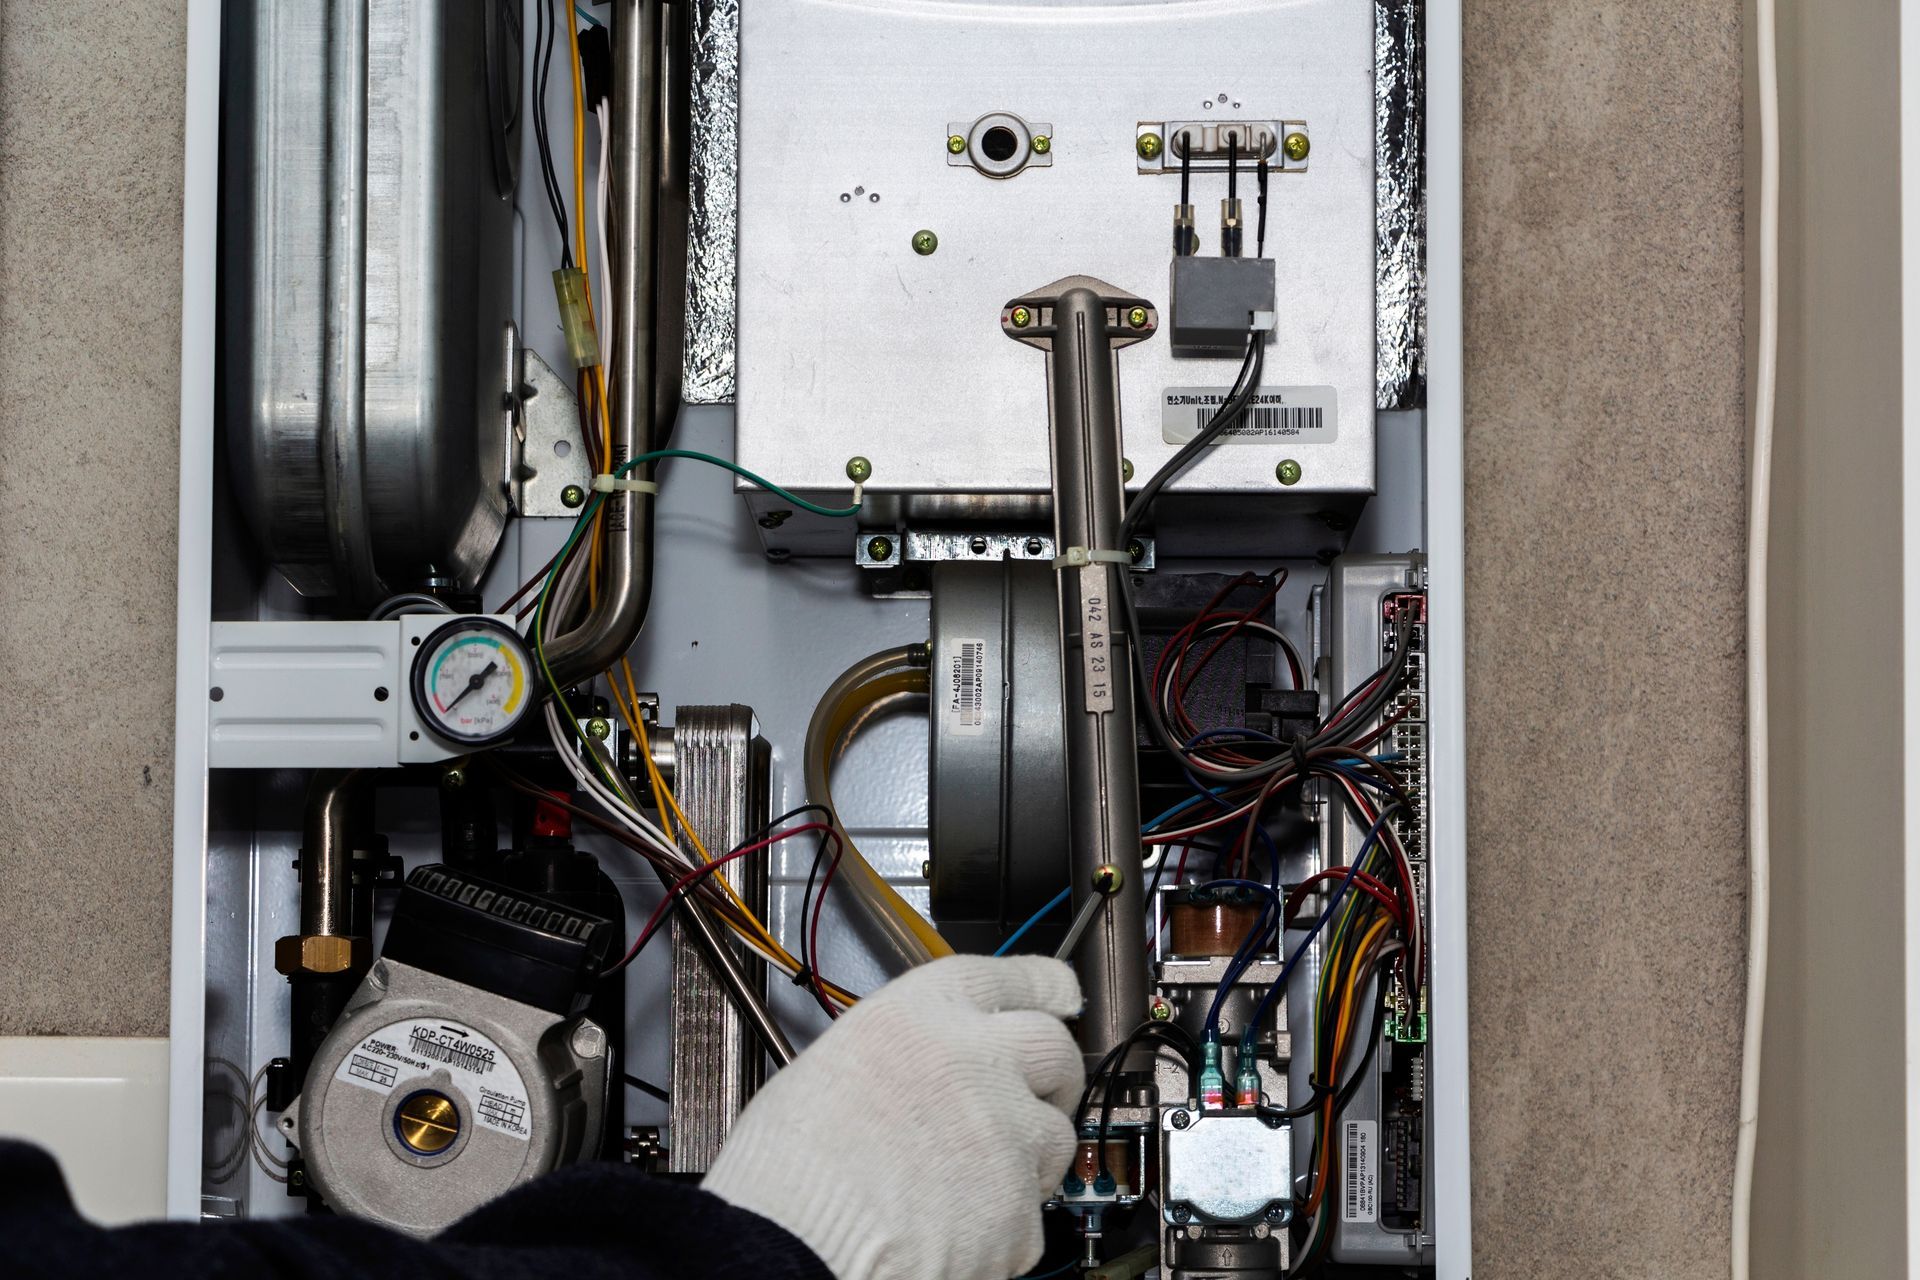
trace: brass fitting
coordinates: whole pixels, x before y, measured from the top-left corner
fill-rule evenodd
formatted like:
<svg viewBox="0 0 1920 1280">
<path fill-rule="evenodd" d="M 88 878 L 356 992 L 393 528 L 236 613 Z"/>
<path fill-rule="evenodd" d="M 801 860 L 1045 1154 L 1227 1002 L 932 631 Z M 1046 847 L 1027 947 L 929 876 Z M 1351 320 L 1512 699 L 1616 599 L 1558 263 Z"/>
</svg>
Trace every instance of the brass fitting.
<svg viewBox="0 0 1920 1280">
<path fill-rule="evenodd" d="M 370 959 L 370 944 L 368 938 L 331 935 L 293 935 L 278 939 L 275 945 L 275 969 L 284 976 L 308 975 L 321 976 L 343 973 L 365 965 Z"/>
</svg>

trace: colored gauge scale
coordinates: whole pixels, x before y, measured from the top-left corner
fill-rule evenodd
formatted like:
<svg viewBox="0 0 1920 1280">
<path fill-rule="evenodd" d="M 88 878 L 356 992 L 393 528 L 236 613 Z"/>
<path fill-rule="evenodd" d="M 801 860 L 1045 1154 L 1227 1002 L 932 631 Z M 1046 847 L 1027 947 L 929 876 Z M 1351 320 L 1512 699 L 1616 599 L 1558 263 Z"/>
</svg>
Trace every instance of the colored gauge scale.
<svg viewBox="0 0 1920 1280">
<path fill-rule="evenodd" d="M 475 747 L 493 745 L 510 737 L 531 703 L 533 692 L 531 660 L 522 638 L 510 627 L 493 619 L 468 617 L 447 623 L 424 639 L 412 667 L 412 695 L 416 712 L 436 734 L 452 742 Z"/>
</svg>

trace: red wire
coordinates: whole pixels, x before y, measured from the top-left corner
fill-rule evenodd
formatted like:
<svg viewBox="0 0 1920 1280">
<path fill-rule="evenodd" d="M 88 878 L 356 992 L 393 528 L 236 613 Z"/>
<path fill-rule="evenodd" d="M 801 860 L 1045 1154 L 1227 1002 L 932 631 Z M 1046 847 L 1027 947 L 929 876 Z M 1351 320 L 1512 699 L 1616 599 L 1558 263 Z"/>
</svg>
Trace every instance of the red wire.
<svg viewBox="0 0 1920 1280">
<path fill-rule="evenodd" d="M 731 851 L 690 871 L 674 883 L 652 913 L 632 946 L 620 961 L 604 972 L 605 977 L 629 965 L 650 940 L 681 893 L 702 878 L 713 873 L 726 864 L 745 855 L 769 848 L 785 840 L 804 833 L 816 831 L 831 832 L 829 824 L 814 822 L 792 827 Z"/>
<path fill-rule="evenodd" d="M 810 980 L 822 1007 L 831 1019 L 837 1019 L 839 1014 L 827 997 L 816 968 L 819 960 L 818 933 L 828 889 L 841 862 L 844 852 L 844 847 L 836 834 L 834 838 L 835 852 L 821 883 L 810 927 L 808 946 Z"/>
</svg>

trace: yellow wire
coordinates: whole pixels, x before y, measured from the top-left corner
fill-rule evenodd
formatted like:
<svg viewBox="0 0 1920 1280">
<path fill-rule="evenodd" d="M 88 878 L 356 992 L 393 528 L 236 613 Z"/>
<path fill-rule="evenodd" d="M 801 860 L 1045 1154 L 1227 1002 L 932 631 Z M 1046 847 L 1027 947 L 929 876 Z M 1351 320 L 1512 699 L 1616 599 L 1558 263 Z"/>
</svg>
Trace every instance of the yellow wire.
<svg viewBox="0 0 1920 1280">
<path fill-rule="evenodd" d="M 578 25 L 569 9 L 563 7 L 571 35 L 569 47 L 573 77 L 574 223 L 577 234 L 577 254 L 589 324 L 595 326 L 588 221 L 585 212 L 585 99 Z M 616 681 L 615 699 L 640 748 L 640 755 L 669 836 L 677 839 L 682 831 L 705 863 L 713 859 L 656 767 L 638 701 L 637 686 L 629 660 L 623 656 L 619 664 L 626 681 L 626 698 L 622 698 Z M 756 937 L 767 949 L 797 971 L 802 967 L 749 907 L 724 875 L 714 877 L 740 910 L 752 929 L 743 931 L 732 921 L 725 922 L 744 936 Z M 591 368 L 597 391 L 597 418 L 600 425 L 603 463 L 610 471 L 613 467 L 611 428 L 604 363 Z M 597 535 L 591 545 L 590 592 L 597 584 L 601 543 Z M 822 987 L 838 1002 L 849 1005 L 857 1000 L 852 994 L 822 978 Z"/>
<path fill-rule="evenodd" d="M 672 791 L 654 763 L 650 744 L 639 709 L 636 685 L 629 661 L 623 658 L 621 665 L 627 684 L 626 697 L 621 699 L 619 687 L 615 686 L 616 700 L 621 703 L 623 715 L 634 735 L 662 817 L 671 834 L 675 820 L 703 861 L 711 862 L 712 858 L 679 805 Z M 712 877 L 733 900 L 752 927 L 745 932 L 728 922 L 738 932 L 755 937 L 774 954 L 797 970 L 803 966 L 778 941 L 740 896 L 725 875 Z M 831 997 L 843 1004 L 853 1004 L 857 999 L 849 992 L 822 978 L 822 984 Z"/>
</svg>

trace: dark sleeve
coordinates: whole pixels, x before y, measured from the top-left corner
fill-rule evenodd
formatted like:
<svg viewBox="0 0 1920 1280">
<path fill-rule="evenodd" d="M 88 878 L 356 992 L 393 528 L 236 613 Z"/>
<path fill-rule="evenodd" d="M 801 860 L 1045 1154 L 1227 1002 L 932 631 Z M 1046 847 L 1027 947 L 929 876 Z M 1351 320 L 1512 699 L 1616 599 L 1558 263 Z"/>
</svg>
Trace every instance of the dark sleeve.
<svg viewBox="0 0 1920 1280">
<path fill-rule="evenodd" d="M 96 1226 L 77 1215 L 54 1159 L 36 1147 L 0 1140 L 0 1275 L 15 1280 L 111 1275 L 229 1280 L 259 1277 L 337 1280 L 347 1276 L 402 1280 L 727 1280 L 834 1280 L 829 1271 L 803 1243 L 779 1226 L 686 1183 L 655 1179 L 617 1164 L 596 1162 L 569 1167 L 515 1190 L 426 1242 L 363 1221 L 326 1215 L 225 1224 L 156 1223 L 111 1229 Z"/>
</svg>

